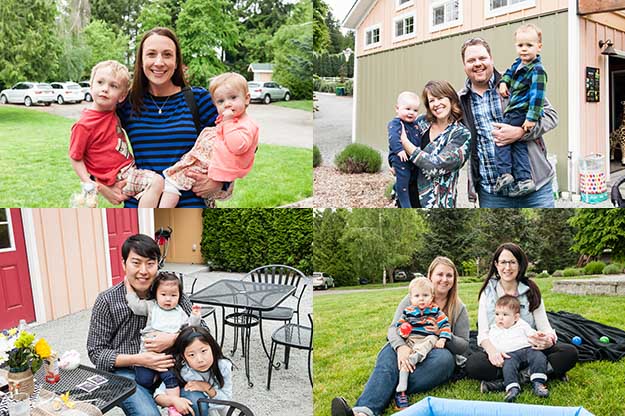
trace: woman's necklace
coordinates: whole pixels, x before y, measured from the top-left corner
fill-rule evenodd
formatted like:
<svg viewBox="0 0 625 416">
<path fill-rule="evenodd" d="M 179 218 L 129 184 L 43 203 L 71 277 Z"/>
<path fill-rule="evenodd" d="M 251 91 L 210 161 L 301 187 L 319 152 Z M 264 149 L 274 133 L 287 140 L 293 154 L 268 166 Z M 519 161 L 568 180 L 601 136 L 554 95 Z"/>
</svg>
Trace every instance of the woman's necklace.
<svg viewBox="0 0 625 416">
<path fill-rule="evenodd" d="M 168 96 L 164 103 L 159 107 L 157 103 L 155 102 L 154 98 L 150 93 L 150 96 L 153 102 L 158 109 L 158 113 L 159 115 L 162 114 L 162 109 L 166 104 L 170 96 Z"/>
</svg>

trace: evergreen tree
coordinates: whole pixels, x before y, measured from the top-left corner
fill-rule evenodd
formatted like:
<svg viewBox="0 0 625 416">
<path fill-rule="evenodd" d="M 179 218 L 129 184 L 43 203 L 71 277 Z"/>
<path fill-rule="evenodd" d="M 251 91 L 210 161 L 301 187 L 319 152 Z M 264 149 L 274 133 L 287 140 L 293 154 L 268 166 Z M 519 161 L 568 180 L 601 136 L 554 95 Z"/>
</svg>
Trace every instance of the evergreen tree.
<svg viewBox="0 0 625 416">
<path fill-rule="evenodd" d="M 577 253 L 597 258 L 606 250 L 610 250 L 612 258 L 617 261 L 625 261 L 625 212 L 620 209 L 603 209 L 587 208 L 577 210 L 575 215 L 569 220 L 570 224 L 576 227 L 575 242 L 572 248 Z"/>
<path fill-rule="evenodd" d="M 327 52 L 327 49 L 330 44 L 330 36 L 328 28 L 326 24 L 326 19 L 329 14 L 329 6 L 322 0 L 313 0 L 313 22 L 314 44 L 313 50 L 318 53 Z"/>
<path fill-rule="evenodd" d="M 536 240 L 536 247 L 533 259 L 537 266 L 537 271 L 547 270 L 551 273 L 558 269 L 574 266 L 578 256 L 571 249 L 574 242 L 574 230 L 568 221 L 576 212 L 572 209 L 541 209 L 539 210 L 533 210 L 537 216 L 534 228 L 534 235 L 539 235 L 543 237 Z"/>
<path fill-rule="evenodd" d="M 330 208 L 315 214 L 313 262 L 314 270 L 327 273 L 334 277 L 336 286 L 344 286 L 356 284 L 358 276 L 353 273 L 349 260 L 349 250 L 345 243 L 342 239 L 347 225 L 347 218 L 349 214 L 345 209 L 338 209 L 335 211 Z"/>
</svg>

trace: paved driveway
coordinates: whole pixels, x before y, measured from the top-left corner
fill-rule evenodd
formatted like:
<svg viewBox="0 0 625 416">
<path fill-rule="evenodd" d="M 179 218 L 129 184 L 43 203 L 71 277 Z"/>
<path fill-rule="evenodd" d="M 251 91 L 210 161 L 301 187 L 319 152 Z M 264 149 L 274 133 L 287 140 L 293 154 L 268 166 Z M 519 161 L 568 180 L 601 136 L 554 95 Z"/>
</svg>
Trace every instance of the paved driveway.
<svg viewBox="0 0 625 416">
<path fill-rule="evenodd" d="M 308 148 L 312 148 L 313 142 L 313 121 L 312 112 L 281 107 L 274 104 L 267 105 L 261 104 L 250 104 L 249 111 L 250 116 L 256 120 L 260 127 L 260 143 Z M 84 102 L 79 104 L 66 104 L 62 105 L 54 104 L 50 106 L 32 106 L 31 109 L 61 116 L 76 120 L 80 117 L 81 111 L 89 106 L 89 103 Z M 22 105 L 10 105 L 15 107 L 28 108 Z"/>
</svg>

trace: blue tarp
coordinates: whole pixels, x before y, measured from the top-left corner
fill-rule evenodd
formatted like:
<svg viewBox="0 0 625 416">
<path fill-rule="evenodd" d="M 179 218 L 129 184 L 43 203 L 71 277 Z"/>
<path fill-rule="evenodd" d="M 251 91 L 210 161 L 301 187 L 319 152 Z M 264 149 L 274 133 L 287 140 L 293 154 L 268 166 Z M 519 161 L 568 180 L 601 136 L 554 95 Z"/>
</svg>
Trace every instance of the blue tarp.
<svg viewBox="0 0 625 416">
<path fill-rule="evenodd" d="M 563 407 L 497 402 L 460 400 L 456 400 L 433 397 L 428 396 L 417 403 L 402 411 L 393 415 L 396 416 L 525 416 L 529 415 L 552 416 L 595 416 L 582 407 Z"/>
</svg>

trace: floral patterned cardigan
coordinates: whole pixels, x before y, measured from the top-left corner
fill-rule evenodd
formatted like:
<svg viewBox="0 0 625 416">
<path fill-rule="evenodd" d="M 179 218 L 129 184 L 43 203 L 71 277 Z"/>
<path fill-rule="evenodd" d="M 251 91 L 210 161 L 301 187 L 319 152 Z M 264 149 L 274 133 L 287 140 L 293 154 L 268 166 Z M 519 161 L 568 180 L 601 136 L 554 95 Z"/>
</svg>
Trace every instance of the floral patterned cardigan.
<svg viewBox="0 0 625 416">
<path fill-rule="evenodd" d="M 451 123 L 437 138 L 430 138 L 430 143 L 423 149 L 417 148 L 410 156 L 410 161 L 416 165 L 420 170 L 417 180 L 420 204 L 422 208 L 454 208 L 456 204 L 457 190 L 457 184 L 460 170 L 466 161 L 469 154 L 469 148 L 471 136 L 470 131 L 459 121 Z M 416 119 L 417 131 L 422 137 L 432 125 L 426 119 L 424 114 Z"/>
</svg>

